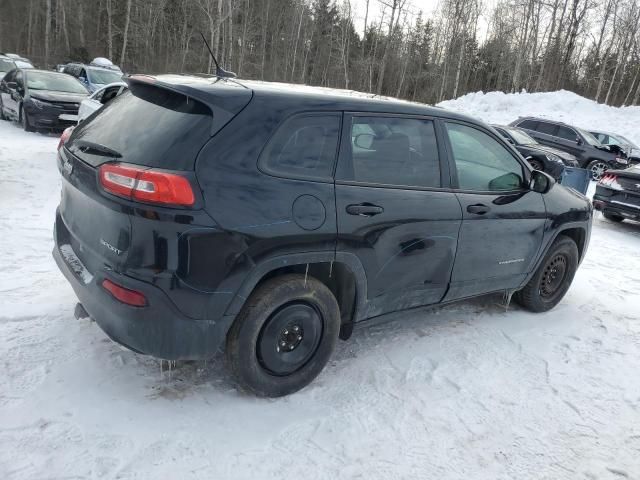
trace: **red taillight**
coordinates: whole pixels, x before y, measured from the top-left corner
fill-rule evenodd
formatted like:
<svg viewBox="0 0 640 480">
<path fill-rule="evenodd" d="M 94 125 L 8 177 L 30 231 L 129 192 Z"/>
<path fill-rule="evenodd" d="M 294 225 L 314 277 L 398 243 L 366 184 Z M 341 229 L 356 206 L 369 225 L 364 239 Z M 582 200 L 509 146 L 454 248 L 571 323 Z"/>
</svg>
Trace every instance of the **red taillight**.
<svg viewBox="0 0 640 480">
<path fill-rule="evenodd" d="M 163 172 L 143 167 L 127 166 L 116 163 L 108 163 L 101 166 L 99 170 L 100 183 L 104 189 L 110 193 L 135 200 L 168 205 L 189 206 L 194 205 L 195 197 L 190 182 L 183 176 Z"/>
<path fill-rule="evenodd" d="M 71 125 L 71 127 L 66 128 L 61 135 L 57 148 L 57 150 L 61 150 L 59 149 L 67 142 L 73 131 L 75 127 Z"/>
<path fill-rule="evenodd" d="M 146 297 L 141 293 L 133 290 L 127 289 L 107 279 L 105 279 L 102 283 L 103 288 L 109 292 L 119 301 L 128 305 L 139 307 L 143 307 L 147 305 Z"/>
<path fill-rule="evenodd" d="M 623 190 L 622 186 L 618 183 L 616 174 L 609 174 L 605 173 L 601 178 L 598 183 L 603 186 L 615 190 Z"/>
</svg>

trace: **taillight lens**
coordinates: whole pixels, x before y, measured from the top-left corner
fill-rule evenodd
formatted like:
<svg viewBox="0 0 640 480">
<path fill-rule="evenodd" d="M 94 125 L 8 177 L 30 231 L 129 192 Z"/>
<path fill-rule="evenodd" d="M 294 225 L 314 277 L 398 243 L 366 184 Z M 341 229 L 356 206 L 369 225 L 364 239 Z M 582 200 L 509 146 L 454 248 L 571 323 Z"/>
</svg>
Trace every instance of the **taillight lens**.
<svg viewBox="0 0 640 480">
<path fill-rule="evenodd" d="M 150 169 L 113 163 L 102 164 L 99 170 L 100 183 L 107 192 L 130 199 L 159 204 L 181 206 L 192 206 L 195 202 L 195 197 L 189 180 L 182 176 Z"/>
<path fill-rule="evenodd" d="M 71 125 L 71 127 L 66 128 L 61 135 L 57 148 L 57 150 L 60 150 L 65 143 L 67 142 L 73 131 L 75 127 Z"/>
<path fill-rule="evenodd" d="M 604 174 L 601 178 L 598 183 L 603 186 L 615 190 L 623 190 L 622 186 L 618 183 L 616 174 Z"/>
<path fill-rule="evenodd" d="M 125 288 L 107 279 L 105 279 L 102 283 L 103 288 L 113 295 L 114 298 L 125 304 L 138 307 L 143 307 L 147 305 L 146 297 L 141 293 L 137 291 Z"/>
</svg>

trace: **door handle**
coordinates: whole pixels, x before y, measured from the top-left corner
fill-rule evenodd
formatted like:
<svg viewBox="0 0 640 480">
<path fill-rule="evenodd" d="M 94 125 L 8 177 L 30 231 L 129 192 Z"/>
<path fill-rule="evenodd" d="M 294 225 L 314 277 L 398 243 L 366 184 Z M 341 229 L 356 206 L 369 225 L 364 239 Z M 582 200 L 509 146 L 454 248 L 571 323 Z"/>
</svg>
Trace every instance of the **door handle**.
<svg viewBox="0 0 640 480">
<path fill-rule="evenodd" d="M 469 205 L 466 210 L 470 213 L 475 214 L 482 215 L 490 211 L 490 207 L 487 206 L 482 204 L 477 204 L 473 205 Z"/>
<path fill-rule="evenodd" d="M 346 206 L 346 212 L 352 215 L 366 216 L 368 217 L 383 213 L 384 209 L 382 207 L 372 204 L 365 203 L 361 204 L 353 204 Z"/>
</svg>

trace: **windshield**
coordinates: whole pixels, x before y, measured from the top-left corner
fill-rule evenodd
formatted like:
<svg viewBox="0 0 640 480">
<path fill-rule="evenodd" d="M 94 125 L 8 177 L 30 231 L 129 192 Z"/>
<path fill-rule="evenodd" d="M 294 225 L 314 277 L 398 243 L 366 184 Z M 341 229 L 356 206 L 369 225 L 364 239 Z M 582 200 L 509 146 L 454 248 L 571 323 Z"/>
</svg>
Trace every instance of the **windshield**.
<svg viewBox="0 0 640 480">
<path fill-rule="evenodd" d="M 87 94 L 87 90 L 74 78 L 69 75 L 51 72 L 31 71 L 26 73 L 27 87 L 32 90 L 46 90 L 64 92 L 68 93 Z"/>
<path fill-rule="evenodd" d="M 582 135 L 589 145 L 598 146 L 602 144 L 597 140 L 595 136 L 588 132 L 584 130 L 575 128 L 582 134 Z"/>
<path fill-rule="evenodd" d="M 627 138 L 620 135 L 617 135 L 617 137 L 620 141 L 619 143 L 625 144 L 633 148 L 638 148 L 638 146 L 633 142 Z M 609 137 L 612 138 L 614 137 Z"/>
<path fill-rule="evenodd" d="M 122 77 L 122 73 L 108 70 L 96 69 L 88 69 L 87 72 L 90 82 L 96 84 L 107 84 L 121 81 Z"/>
<path fill-rule="evenodd" d="M 538 143 L 538 142 L 526 133 L 520 130 L 514 129 L 506 129 L 507 131 L 513 138 L 518 145 L 534 145 Z"/>
<path fill-rule="evenodd" d="M 0 72 L 7 72 L 12 69 L 16 67 L 13 61 L 5 59 L 0 59 Z"/>
</svg>

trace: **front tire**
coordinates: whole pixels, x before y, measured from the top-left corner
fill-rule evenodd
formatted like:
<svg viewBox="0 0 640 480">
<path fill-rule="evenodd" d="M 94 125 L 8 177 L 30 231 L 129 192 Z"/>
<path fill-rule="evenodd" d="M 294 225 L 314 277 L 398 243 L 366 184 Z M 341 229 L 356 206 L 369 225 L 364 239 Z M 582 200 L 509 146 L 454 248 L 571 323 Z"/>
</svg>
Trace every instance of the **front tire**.
<svg viewBox="0 0 640 480">
<path fill-rule="evenodd" d="M 34 132 L 37 130 L 30 125 L 27 114 L 23 107 L 21 105 L 20 110 L 20 119 L 23 129 L 27 132 Z"/>
<path fill-rule="evenodd" d="M 587 169 L 590 173 L 592 180 L 599 181 L 610 166 L 604 162 L 600 160 L 593 160 L 587 165 Z"/>
<path fill-rule="evenodd" d="M 556 306 L 568 291 L 578 266 L 579 256 L 577 245 L 571 238 L 560 235 L 550 248 L 534 275 L 523 289 L 516 293 L 514 298 L 521 305 L 532 312 L 545 312 Z"/>
<path fill-rule="evenodd" d="M 241 388 L 261 397 L 278 397 L 298 391 L 310 383 L 322 370 L 328 361 L 335 347 L 340 327 L 340 314 L 337 302 L 331 291 L 323 284 L 314 278 L 295 274 L 288 274 L 268 280 L 254 291 L 235 320 L 227 335 L 225 356 L 228 365 Z"/>
</svg>

